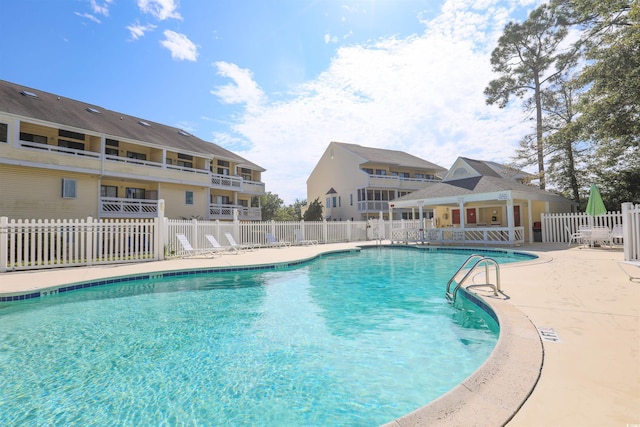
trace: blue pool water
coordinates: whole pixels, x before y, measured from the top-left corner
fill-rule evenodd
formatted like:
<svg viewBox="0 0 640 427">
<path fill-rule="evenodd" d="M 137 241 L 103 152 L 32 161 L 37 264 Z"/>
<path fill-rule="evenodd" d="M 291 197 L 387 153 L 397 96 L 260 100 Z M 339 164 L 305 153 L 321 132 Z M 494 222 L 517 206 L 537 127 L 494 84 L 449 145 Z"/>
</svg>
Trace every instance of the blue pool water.
<svg viewBox="0 0 640 427">
<path fill-rule="evenodd" d="M 478 368 L 489 355 L 497 340 L 497 325 L 484 311 L 469 303 L 457 310 L 444 300 L 444 284 L 471 252 L 379 248 L 322 257 L 298 267 L 273 270 L 192 275 L 89 288 L 32 301 L 0 305 L 0 426 L 211 425 L 311 426 L 316 425 L 374 426 L 395 419 L 444 394 Z M 501 263 L 522 260 L 516 255 L 501 256 L 489 254 Z"/>
</svg>

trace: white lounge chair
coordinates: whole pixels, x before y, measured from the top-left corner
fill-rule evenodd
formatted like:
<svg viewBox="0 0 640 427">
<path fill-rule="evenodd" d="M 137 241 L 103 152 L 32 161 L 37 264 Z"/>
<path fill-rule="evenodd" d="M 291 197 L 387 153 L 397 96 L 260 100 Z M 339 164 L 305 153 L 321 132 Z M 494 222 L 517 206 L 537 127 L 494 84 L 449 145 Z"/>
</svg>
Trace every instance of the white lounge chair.
<svg viewBox="0 0 640 427">
<path fill-rule="evenodd" d="M 583 244 L 585 235 L 580 229 L 576 232 L 572 233 L 568 226 L 565 226 L 566 231 L 569 236 L 569 239 L 568 246 L 571 246 L 571 243 L 574 241 L 579 244 Z"/>
<path fill-rule="evenodd" d="M 230 247 L 237 251 L 244 251 L 253 250 L 257 249 L 258 245 L 248 244 L 238 244 L 235 240 L 231 233 L 225 232 L 227 233 L 224 233 L 226 238 L 230 245 Z"/>
<path fill-rule="evenodd" d="M 212 235 L 210 234 L 206 234 L 205 237 L 208 241 L 211 246 L 216 250 L 222 252 L 226 251 L 227 252 L 233 250 L 233 248 L 220 245 L 216 238 Z M 233 251 L 236 252 L 238 251 Z"/>
<path fill-rule="evenodd" d="M 286 247 L 290 246 L 290 243 L 286 241 L 281 241 L 276 239 L 274 235 L 271 233 L 265 233 L 265 237 L 267 242 L 267 246 L 274 247 Z"/>
<path fill-rule="evenodd" d="M 179 242 L 183 248 L 185 255 L 182 257 L 204 256 L 208 258 L 212 258 L 216 256 L 218 251 L 214 248 L 204 249 L 197 249 L 193 248 L 187 237 L 182 233 L 177 233 L 176 236 Z"/>
<path fill-rule="evenodd" d="M 618 224 L 613 227 L 613 228 L 609 237 L 610 237 L 610 247 L 612 247 L 614 243 L 615 240 L 618 239 L 622 242 L 624 237 L 623 232 L 623 226 L 622 224 Z"/>
<path fill-rule="evenodd" d="M 319 241 L 315 240 L 311 240 L 305 239 L 304 238 L 300 229 L 295 229 L 294 232 L 295 239 L 295 243 L 299 245 L 317 245 Z"/>
</svg>

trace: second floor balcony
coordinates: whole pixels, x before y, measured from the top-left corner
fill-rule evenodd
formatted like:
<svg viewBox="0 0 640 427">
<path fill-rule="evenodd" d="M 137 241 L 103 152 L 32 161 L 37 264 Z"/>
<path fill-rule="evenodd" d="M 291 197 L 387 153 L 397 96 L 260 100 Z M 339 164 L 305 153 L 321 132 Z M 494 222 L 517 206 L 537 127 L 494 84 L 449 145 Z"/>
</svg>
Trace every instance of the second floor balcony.
<svg viewBox="0 0 640 427">
<path fill-rule="evenodd" d="M 225 175 L 213 173 L 206 169 L 176 165 L 162 160 L 162 156 L 158 156 L 157 162 L 143 158 L 130 157 L 87 150 L 66 147 L 38 142 L 26 141 L 21 140 L 19 146 L 30 151 L 35 150 L 61 156 L 69 160 L 48 160 L 46 156 L 39 155 L 38 161 L 43 164 L 52 163 L 72 166 L 77 164 L 85 168 L 92 168 L 104 175 L 114 174 L 116 176 L 154 176 L 156 180 L 164 178 L 198 182 L 202 180 L 208 180 L 210 188 L 225 190 L 254 195 L 261 195 L 266 193 L 264 182 L 247 180 L 240 176 Z M 22 156 L 18 154 L 15 158 L 29 159 L 34 156 Z M 171 176 L 180 173 L 180 177 Z M 189 175 L 194 179 L 189 179 Z"/>
<path fill-rule="evenodd" d="M 437 182 L 435 179 L 421 178 L 410 178 L 392 175 L 378 175 L 368 174 L 368 187 L 401 189 L 410 190 L 415 190 L 423 188 L 430 183 Z"/>
<path fill-rule="evenodd" d="M 104 218 L 155 218 L 158 214 L 158 201 L 155 200 L 124 198 L 118 198 L 102 197 L 99 201 L 99 210 L 98 208 L 99 217 Z"/>
<path fill-rule="evenodd" d="M 222 204 L 211 204 L 209 207 L 209 220 L 233 220 L 234 210 L 238 211 L 238 219 L 242 220 L 261 221 L 261 208 L 253 207 L 245 207 L 240 205 Z"/>
<path fill-rule="evenodd" d="M 381 211 L 385 212 L 389 210 L 389 201 L 374 201 L 368 200 L 370 201 L 363 201 L 357 202 L 357 208 L 358 212 L 365 213 L 376 213 Z"/>
</svg>

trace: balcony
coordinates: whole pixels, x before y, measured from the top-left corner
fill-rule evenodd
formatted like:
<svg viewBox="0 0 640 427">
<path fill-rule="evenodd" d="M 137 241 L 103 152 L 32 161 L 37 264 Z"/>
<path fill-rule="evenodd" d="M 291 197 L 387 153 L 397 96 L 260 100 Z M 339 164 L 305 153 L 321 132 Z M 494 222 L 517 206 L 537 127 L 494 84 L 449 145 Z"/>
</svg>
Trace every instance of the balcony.
<svg viewBox="0 0 640 427">
<path fill-rule="evenodd" d="M 158 200 L 115 198 L 100 198 L 99 205 L 99 210 L 98 214 L 100 218 L 153 218 L 157 216 L 158 212 Z"/>
<path fill-rule="evenodd" d="M 266 193 L 265 186 L 265 184 L 261 182 L 249 181 L 244 180 L 246 181 L 243 181 L 243 185 L 242 192 L 246 194 L 249 194 L 262 195 Z"/>
<path fill-rule="evenodd" d="M 224 189 L 237 191 L 241 191 L 243 185 L 243 181 L 242 177 L 217 174 L 211 174 L 211 188 Z"/>
<path fill-rule="evenodd" d="M 389 201 L 361 201 L 357 203 L 357 208 L 358 212 L 365 213 L 376 213 L 381 211 L 385 212 L 389 210 Z"/>
<path fill-rule="evenodd" d="M 396 176 L 382 175 L 374 175 L 368 174 L 368 187 L 414 190 L 423 188 L 430 183 L 437 182 L 435 179 L 417 178 L 408 178 Z"/>
<path fill-rule="evenodd" d="M 233 214 L 234 210 L 238 210 L 238 219 L 240 220 L 261 221 L 261 208 L 249 208 L 238 205 L 225 205 L 213 204 L 209 206 L 209 220 L 233 220 Z"/>
<path fill-rule="evenodd" d="M 109 154 L 104 154 L 92 151 L 75 149 L 21 140 L 20 146 L 32 150 L 46 151 L 51 153 L 67 155 L 70 163 L 77 163 L 78 159 L 83 159 L 83 165 L 87 168 L 100 169 L 100 160 L 105 162 L 102 166 L 102 174 L 118 176 L 135 175 L 148 175 L 152 173 L 156 180 L 171 179 L 180 179 L 193 185 L 207 185 L 203 180 L 208 180 L 210 188 L 225 190 L 247 194 L 260 195 L 266 194 L 265 184 L 261 182 L 245 180 L 241 177 L 218 174 L 213 174 L 207 170 L 168 164 L 163 162 L 158 162 Z M 190 174 L 191 178 L 185 175 L 179 178 L 175 177 L 175 173 Z M 96 161 L 90 165 L 85 162 L 87 158 Z M 152 168 L 157 172 L 151 172 L 145 168 Z M 41 163 L 50 163 L 43 159 Z"/>
<path fill-rule="evenodd" d="M 98 159 L 101 157 L 100 153 L 90 151 L 73 149 L 59 146 L 21 140 L 20 143 L 21 146 L 26 148 L 35 149 L 46 151 L 53 153 L 63 154 L 67 155 L 88 157 Z"/>
</svg>

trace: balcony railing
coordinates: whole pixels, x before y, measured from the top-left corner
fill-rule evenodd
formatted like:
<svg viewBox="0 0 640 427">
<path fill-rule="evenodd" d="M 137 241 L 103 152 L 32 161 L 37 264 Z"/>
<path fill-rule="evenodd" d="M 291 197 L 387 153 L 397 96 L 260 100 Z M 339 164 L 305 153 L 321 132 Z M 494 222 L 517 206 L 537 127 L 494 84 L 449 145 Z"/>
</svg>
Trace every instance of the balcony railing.
<svg viewBox="0 0 640 427">
<path fill-rule="evenodd" d="M 419 178 L 408 178 L 396 176 L 382 175 L 373 175 L 369 174 L 369 186 L 373 187 L 384 188 L 413 189 L 420 189 L 425 187 L 429 183 L 438 181 L 433 179 Z"/>
<path fill-rule="evenodd" d="M 67 155 L 82 156 L 97 159 L 103 159 L 110 162 L 116 162 L 146 167 L 161 168 L 177 171 L 211 176 L 210 184 L 211 188 L 214 188 L 258 195 L 265 194 L 265 183 L 245 180 L 242 177 L 217 174 L 211 174 L 208 170 L 171 165 L 164 163 L 100 153 L 91 151 L 80 150 L 27 141 L 20 141 L 21 146 L 32 149 L 45 150 L 54 153 L 59 153 Z"/>
<path fill-rule="evenodd" d="M 242 177 L 217 174 L 211 174 L 211 184 L 212 188 L 229 189 L 235 189 L 236 191 L 240 191 L 243 185 L 243 181 Z"/>
<path fill-rule="evenodd" d="M 99 158 L 101 157 L 100 153 L 89 151 L 83 150 L 79 150 L 63 147 L 58 146 L 26 141 L 20 141 L 21 146 L 28 148 L 43 150 L 55 153 L 78 156 L 83 156 L 93 158 Z"/>
<path fill-rule="evenodd" d="M 209 215 L 211 220 L 233 220 L 233 211 L 238 210 L 238 219 L 241 220 L 261 221 L 261 208 L 249 208 L 238 205 L 224 205 L 214 204 L 209 206 Z"/>
<path fill-rule="evenodd" d="M 265 184 L 261 182 L 249 181 L 244 180 L 246 181 L 243 181 L 242 192 L 246 194 L 256 194 L 260 195 L 265 194 L 266 190 L 265 189 Z"/>
<path fill-rule="evenodd" d="M 417 241 L 462 244 L 481 244 L 485 245 L 494 244 L 520 244 L 524 243 L 524 227 L 514 227 L 512 231 L 507 227 L 498 227 L 444 228 L 400 228 L 392 230 L 391 239 L 392 242 L 413 242 Z"/>
<path fill-rule="evenodd" d="M 361 201 L 357 203 L 357 208 L 358 212 L 363 212 L 361 213 L 370 212 L 376 212 L 385 211 L 385 212 L 389 210 L 389 201 Z"/>
<path fill-rule="evenodd" d="M 158 200 L 115 198 L 100 198 L 99 207 L 99 216 L 103 218 L 152 218 L 157 216 L 158 208 Z"/>
</svg>

